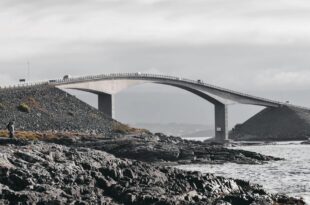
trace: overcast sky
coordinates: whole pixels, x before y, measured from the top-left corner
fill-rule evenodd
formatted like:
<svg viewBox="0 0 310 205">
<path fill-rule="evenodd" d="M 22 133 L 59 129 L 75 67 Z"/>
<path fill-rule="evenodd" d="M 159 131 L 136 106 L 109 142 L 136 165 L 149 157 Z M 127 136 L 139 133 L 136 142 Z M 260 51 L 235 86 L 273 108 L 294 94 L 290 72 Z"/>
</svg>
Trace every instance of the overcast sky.
<svg viewBox="0 0 310 205">
<path fill-rule="evenodd" d="M 20 78 L 27 77 L 27 61 L 30 62 L 30 80 L 51 79 L 67 74 L 82 75 L 118 72 L 143 72 L 160 73 L 196 79 L 200 78 L 207 82 L 237 90 L 268 97 L 288 99 L 299 104 L 310 106 L 310 4 L 309 0 L 163 0 L 0 0 L 0 85 L 15 82 Z M 147 86 L 143 88 L 132 89 L 128 92 L 155 92 L 159 87 Z M 167 121 L 176 121 L 183 117 L 173 118 L 173 113 L 168 113 L 172 108 L 168 106 Z M 125 117 L 124 113 L 118 117 L 127 121 L 138 121 L 138 119 Z M 205 118 L 200 116 L 195 118 L 189 117 L 190 121 L 200 121 Z M 192 96 L 167 89 L 179 96 Z M 183 118 L 192 114 L 186 111 Z M 120 98 L 125 100 L 125 94 L 120 94 Z M 138 115 L 142 121 L 148 119 Z M 162 117 L 158 117 L 154 121 L 160 121 Z M 183 106 L 177 109 L 187 109 Z"/>
</svg>

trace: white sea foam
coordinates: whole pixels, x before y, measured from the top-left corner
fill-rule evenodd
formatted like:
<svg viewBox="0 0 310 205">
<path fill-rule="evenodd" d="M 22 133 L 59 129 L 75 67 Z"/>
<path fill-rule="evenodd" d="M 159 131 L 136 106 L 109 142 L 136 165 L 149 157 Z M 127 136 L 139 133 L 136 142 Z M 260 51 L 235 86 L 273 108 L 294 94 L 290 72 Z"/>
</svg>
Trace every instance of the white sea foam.
<svg viewBox="0 0 310 205">
<path fill-rule="evenodd" d="M 254 146 L 245 146 L 234 148 L 235 149 L 243 149 L 277 157 L 286 158 L 282 161 L 270 162 L 263 165 L 241 165 L 232 163 L 228 163 L 223 165 L 184 165 L 178 167 L 180 168 L 190 170 L 197 170 L 203 172 L 215 173 L 217 175 L 228 177 L 237 178 L 246 180 L 263 185 L 266 190 L 273 193 L 284 193 L 291 196 L 302 197 L 310 205 L 310 145 L 301 145 L 297 143 L 282 143 L 278 145 Z"/>
</svg>

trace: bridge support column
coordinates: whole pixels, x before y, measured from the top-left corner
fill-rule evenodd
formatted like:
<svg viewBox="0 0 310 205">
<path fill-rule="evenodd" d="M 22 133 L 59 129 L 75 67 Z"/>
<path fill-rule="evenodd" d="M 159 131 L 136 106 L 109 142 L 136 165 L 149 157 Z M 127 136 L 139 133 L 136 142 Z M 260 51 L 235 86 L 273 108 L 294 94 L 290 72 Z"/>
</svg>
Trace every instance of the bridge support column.
<svg viewBox="0 0 310 205">
<path fill-rule="evenodd" d="M 216 104 L 215 105 L 215 140 L 218 141 L 223 141 L 223 142 L 228 140 L 228 118 L 227 109 L 227 105 L 219 103 L 218 103 Z"/>
<path fill-rule="evenodd" d="M 100 93 L 99 95 L 98 93 L 98 110 L 102 111 L 104 113 L 108 116 L 112 118 L 114 118 L 114 96 L 109 94 L 104 93 Z"/>
</svg>

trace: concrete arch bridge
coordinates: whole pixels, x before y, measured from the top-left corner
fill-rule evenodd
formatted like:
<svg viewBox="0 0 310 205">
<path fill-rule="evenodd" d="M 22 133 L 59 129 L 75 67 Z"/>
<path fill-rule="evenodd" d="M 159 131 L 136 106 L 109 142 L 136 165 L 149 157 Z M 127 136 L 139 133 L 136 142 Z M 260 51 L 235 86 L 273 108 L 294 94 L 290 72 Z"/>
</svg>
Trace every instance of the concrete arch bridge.
<svg viewBox="0 0 310 205">
<path fill-rule="evenodd" d="M 262 106 L 267 107 L 280 107 L 287 103 L 267 99 L 230 90 L 205 83 L 201 80 L 192 80 L 176 77 L 161 75 L 134 73 L 119 73 L 117 74 L 101 75 L 71 78 L 67 78 L 60 80 L 50 80 L 48 83 L 62 89 L 73 89 L 93 93 L 98 95 L 98 109 L 102 111 L 109 116 L 113 117 L 114 110 L 113 99 L 113 95 L 129 87 L 146 83 L 154 83 L 176 87 L 192 93 L 206 100 L 214 105 L 215 112 L 215 139 L 221 141 L 228 140 L 228 118 L 227 109 L 229 104 L 236 103 Z"/>
</svg>

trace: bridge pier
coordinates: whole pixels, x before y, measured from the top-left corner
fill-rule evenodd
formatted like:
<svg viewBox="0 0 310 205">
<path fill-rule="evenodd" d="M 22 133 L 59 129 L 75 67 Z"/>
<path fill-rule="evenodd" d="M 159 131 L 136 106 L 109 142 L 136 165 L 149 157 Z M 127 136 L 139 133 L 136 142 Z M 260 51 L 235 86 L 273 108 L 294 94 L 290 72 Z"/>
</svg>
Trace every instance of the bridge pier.
<svg viewBox="0 0 310 205">
<path fill-rule="evenodd" d="M 98 110 L 102 111 L 104 113 L 108 116 L 112 118 L 114 118 L 114 96 L 110 94 L 104 93 L 99 93 L 98 96 Z"/>
<path fill-rule="evenodd" d="M 227 105 L 220 103 L 216 103 L 215 105 L 214 103 L 215 109 L 215 140 L 218 141 L 224 142 L 228 140 L 228 118 L 227 109 Z"/>
<path fill-rule="evenodd" d="M 224 104 L 219 102 L 214 103 L 213 101 L 214 105 L 215 111 L 215 140 L 220 142 L 224 142 L 228 140 L 228 120 L 227 105 Z M 99 93 L 98 96 L 98 110 L 102 111 L 104 113 L 108 116 L 112 118 L 114 118 L 114 96 L 110 94 L 104 93 Z"/>
<path fill-rule="evenodd" d="M 199 80 L 195 81 L 177 77 L 148 74 L 138 72 L 136 73 L 122 73 L 106 75 L 89 76 L 83 77 L 60 80 L 51 80 L 45 83 L 61 89 L 73 89 L 98 94 L 98 109 L 106 114 L 107 116 L 114 117 L 113 102 L 113 96 L 106 93 L 111 93 L 115 94 L 131 86 L 147 83 L 147 82 L 152 83 L 176 87 L 190 92 L 214 104 L 215 108 L 215 140 L 218 141 L 226 142 L 228 139 L 227 105 L 223 104 L 226 102 L 230 102 L 277 108 L 287 104 L 278 101 L 270 100 L 254 96 L 207 84 Z"/>
</svg>

